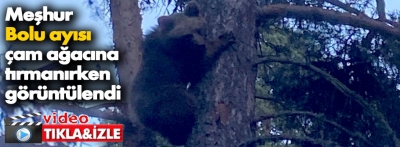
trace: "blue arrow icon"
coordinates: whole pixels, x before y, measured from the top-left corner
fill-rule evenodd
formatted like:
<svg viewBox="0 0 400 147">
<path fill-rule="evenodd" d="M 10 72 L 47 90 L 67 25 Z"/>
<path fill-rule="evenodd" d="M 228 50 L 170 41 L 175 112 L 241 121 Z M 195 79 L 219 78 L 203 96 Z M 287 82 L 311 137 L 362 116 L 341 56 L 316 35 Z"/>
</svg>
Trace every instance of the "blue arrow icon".
<svg viewBox="0 0 400 147">
<path fill-rule="evenodd" d="M 22 127 L 18 129 L 17 130 L 15 134 L 17 136 L 15 136 L 18 141 L 21 142 L 27 142 L 31 139 L 32 135 L 32 134 L 29 128 L 27 127 Z"/>
<path fill-rule="evenodd" d="M 26 133 L 22 131 L 20 131 L 20 138 L 23 138 L 29 135 L 29 134 Z"/>
</svg>

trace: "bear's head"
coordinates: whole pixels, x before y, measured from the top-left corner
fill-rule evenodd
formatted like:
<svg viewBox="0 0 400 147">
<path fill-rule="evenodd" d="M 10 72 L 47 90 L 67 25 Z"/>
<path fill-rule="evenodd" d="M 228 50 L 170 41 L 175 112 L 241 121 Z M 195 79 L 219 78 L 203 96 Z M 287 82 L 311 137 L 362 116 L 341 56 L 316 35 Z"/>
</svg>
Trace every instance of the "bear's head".
<svg viewBox="0 0 400 147">
<path fill-rule="evenodd" d="M 204 33 L 206 25 L 206 23 L 205 18 L 200 15 L 200 9 L 196 1 L 190 1 L 186 6 L 183 13 L 175 13 L 171 15 L 167 16 L 162 16 L 158 18 L 158 30 L 169 38 L 180 38 L 186 36 L 194 37 L 192 41 L 196 42 L 196 44 L 200 45 L 204 45 L 205 42 L 204 37 Z"/>
</svg>

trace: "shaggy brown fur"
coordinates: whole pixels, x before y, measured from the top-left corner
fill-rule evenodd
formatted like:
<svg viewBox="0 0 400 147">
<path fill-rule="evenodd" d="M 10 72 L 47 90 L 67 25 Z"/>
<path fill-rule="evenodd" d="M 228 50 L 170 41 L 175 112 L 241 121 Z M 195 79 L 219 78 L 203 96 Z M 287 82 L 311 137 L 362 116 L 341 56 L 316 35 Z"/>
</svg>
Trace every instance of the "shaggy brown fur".
<svg viewBox="0 0 400 147">
<path fill-rule="evenodd" d="M 213 63 L 218 57 L 221 52 L 226 49 L 228 45 L 232 44 L 234 40 L 233 35 L 227 33 L 223 35 L 218 39 L 214 41 L 207 41 L 203 35 L 206 23 L 205 19 L 201 17 L 199 8 L 197 2 L 189 2 L 186 7 L 184 13 L 178 13 L 167 16 L 163 16 L 158 19 L 158 26 L 146 36 L 142 44 L 143 58 L 142 56 L 143 63 L 140 71 L 134 81 L 133 88 L 133 97 L 136 111 L 142 124 L 147 127 L 159 133 L 166 138 L 174 145 L 184 145 L 192 131 L 192 127 L 195 125 L 196 119 L 197 103 L 196 96 L 186 87 L 189 82 L 192 86 L 201 81 L 207 71 L 211 69 Z"/>
</svg>

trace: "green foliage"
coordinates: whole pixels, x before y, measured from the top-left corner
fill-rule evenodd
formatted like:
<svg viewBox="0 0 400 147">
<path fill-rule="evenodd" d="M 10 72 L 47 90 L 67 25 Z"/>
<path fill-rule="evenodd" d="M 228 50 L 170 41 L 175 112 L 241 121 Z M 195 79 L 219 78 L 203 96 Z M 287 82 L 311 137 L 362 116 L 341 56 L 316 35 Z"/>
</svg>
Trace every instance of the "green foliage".
<svg viewBox="0 0 400 147">
<path fill-rule="evenodd" d="M 351 98 L 346 96 L 327 80 L 318 73 L 309 69 L 292 64 L 282 64 L 278 62 L 272 62 L 267 64 L 259 65 L 256 86 L 257 96 L 261 97 L 257 101 L 257 117 L 275 114 L 284 111 L 309 112 L 324 115 L 320 117 L 306 115 L 285 115 L 271 119 L 264 120 L 264 129 L 276 128 L 283 131 L 283 134 L 292 134 L 336 142 L 343 146 L 369 146 L 384 145 L 395 146 L 382 127 L 371 114 L 365 113 L 365 108 Z M 329 73 L 350 89 L 363 97 L 365 101 L 374 106 L 376 110 L 384 114 L 392 129 L 400 136 L 400 127 L 395 124 L 400 124 L 400 107 L 399 95 L 397 87 L 398 81 L 397 69 L 393 65 L 399 65 L 400 61 L 398 47 L 400 46 L 398 38 L 387 36 L 376 36 L 377 39 L 366 45 L 361 43 L 363 39 L 360 30 L 350 39 L 342 40 L 340 35 L 324 33 L 324 30 L 304 31 L 307 29 L 298 29 L 283 27 L 267 26 L 262 31 L 261 49 L 259 53 L 260 57 L 267 57 L 272 56 L 289 58 L 303 63 L 307 63 Z M 301 146 L 316 146 L 309 143 L 292 141 L 292 143 Z M 359 137 L 367 138 L 368 143 Z M 264 131 L 264 135 L 268 135 L 269 131 Z M 327 35 L 336 36 L 328 39 Z M 334 126 L 332 122 L 339 125 Z M 346 33 L 342 29 L 341 33 Z M 261 98 L 268 98 L 267 100 Z"/>
</svg>

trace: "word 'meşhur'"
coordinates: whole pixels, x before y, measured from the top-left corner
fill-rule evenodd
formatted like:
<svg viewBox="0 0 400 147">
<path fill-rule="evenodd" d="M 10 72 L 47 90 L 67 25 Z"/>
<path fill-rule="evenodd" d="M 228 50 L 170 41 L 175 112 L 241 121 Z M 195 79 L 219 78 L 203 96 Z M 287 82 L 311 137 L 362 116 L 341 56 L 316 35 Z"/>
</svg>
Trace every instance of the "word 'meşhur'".
<svg viewBox="0 0 400 147">
<path fill-rule="evenodd" d="M 111 89 L 103 91 L 104 90 L 83 90 L 81 85 L 62 87 L 58 90 L 50 90 L 45 86 L 39 85 L 38 90 L 30 89 L 28 91 L 28 86 L 20 85 L 18 90 L 9 90 L 5 92 L 6 104 L 14 104 L 20 100 L 32 100 L 36 99 L 41 100 L 120 100 L 121 94 L 121 85 L 111 85 Z M 68 51 L 68 46 L 66 46 L 70 40 L 77 41 L 91 41 L 91 31 L 51 31 L 48 37 L 53 41 L 62 41 L 61 51 L 48 51 L 46 55 L 48 61 L 57 61 L 63 65 L 69 64 L 71 60 L 74 61 L 118 61 L 118 51 Z M 5 69 L 6 80 L 110 80 L 110 71 L 105 71 L 83 70 L 79 64 L 77 70 L 67 71 L 47 71 L 40 71 L 34 70 L 28 71 L 12 70 L 8 68 Z M 5 21 L 36 21 L 36 25 L 38 25 L 43 21 L 70 21 L 74 11 L 48 11 L 47 6 L 43 6 L 43 10 L 34 12 L 30 11 L 23 11 L 21 7 L 11 8 L 13 7 L 7 7 Z M 18 30 L 14 27 L 6 27 L 5 36 L 6 41 L 13 41 L 17 40 L 22 41 L 44 41 L 47 35 L 45 31 L 35 31 L 33 26 L 29 26 L 29 31 L 22 31 Z M 39 61 L 43 60 L 43 53 L 40 51 L 7 51 L 5 55 L 9 66 L 14 61 Z"/>
<path fill-rule="evenodd" d="M 73 15 L 73 11 L 49 11 L 47 10 L 47 6 L 43 6 L 43 11 L 37 11 L 34 13 L 31 11 L 27 11 L 23 13 L 21 7 L 17 7 L 14 11 L 12 7 L 7 7 L 5 21 L 11 21 L 9 20 L 18 21 L 26 21 L 31 22 L 29 21 L 34 21 L 38 22 L 35 24 L 38 25 L 43 21 L 70 21 L 70 17 Z"/>
</svg>

